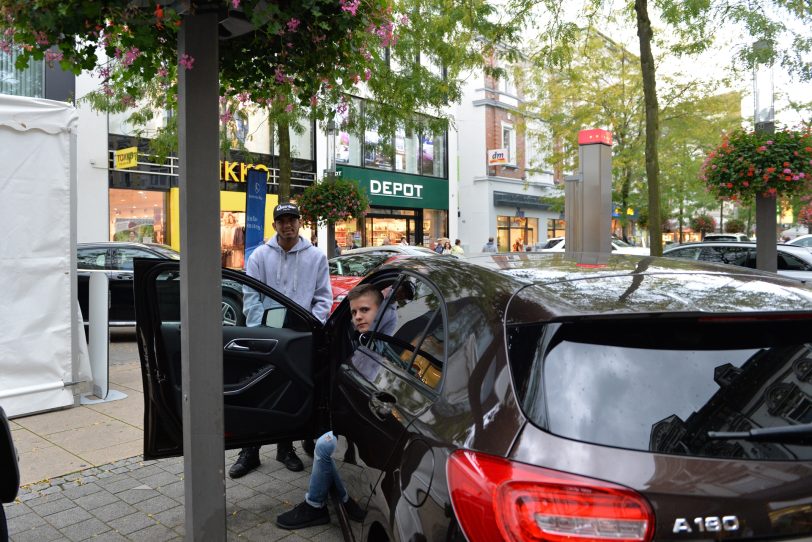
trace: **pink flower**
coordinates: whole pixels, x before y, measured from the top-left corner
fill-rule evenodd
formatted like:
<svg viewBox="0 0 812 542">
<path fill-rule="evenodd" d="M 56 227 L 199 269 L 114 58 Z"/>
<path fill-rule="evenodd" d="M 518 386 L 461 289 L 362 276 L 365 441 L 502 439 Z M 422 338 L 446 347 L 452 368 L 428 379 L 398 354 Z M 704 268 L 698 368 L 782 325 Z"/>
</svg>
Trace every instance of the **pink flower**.
<svg viewBox="0 0 812 542">
<path fill-rule="evenodd" d="M 168 70 L 164 67 L 162 67 L 158 69 L 157 73 L 159 77 L 166 77 L 168 74 Z"/>
<path fill-rule="evenodd" d="M 63 58 L 63 52 L 56 50 L 56 51 L 48 49 L 50 50 L 45 51 L 45 61 L 50 64 L 56 61 L 61 61 Z"/>
<path fill-rule="evenodd" d="M 287 113 L 291 113 L 292 112 L 294 108 L 293 104 L 288 104 L 285 108 L 285 110 Z"/>
<path fill-rule="evenodd" d="M 231 0 L 232 6 L 235 10 L 236 9 L 239 7 L 241 0 Z"/>
<path fill-rule="evenodd" d="M 233 115 L 230 110 L 227 109 L 224 113 L 220 115 L 220 119 L 223 124 L 226 124 L 232 120 L 233 116 Z"/>
<path fill-rule="evenodd" d="M 368 67 L 364 72 L 364 79 L 365 81 L 369 81 L 371 77 L 371 71 Z"/>
<path fill-rule="evenodd" d="M 766 151 L 766 146 L 761 146 L 757 148 L 758 153 L 759 152 L 763 152 Z"/>
<path fill-rule="evenodd" d="M 340 5 L 342 10 L 349 13 L 355 17 L 357 10 L 360 5 L 360 0 L 339 0 Z"/>
<path fill-rule="evenodd" d="M 0 39 L 0 51 L 1 51 L 8 54 L 11 53 L 11 44 L 10 42 L 5 40 L 6 39 L 2 39 L 1 41 Z"/>
<path fill-rule="evenodd" d="M 773 143 L 773 141 L 771 140 L 769 140 L 765 143 L 768 145 L 772 145 Z"/>
<path fill-rule="evenodd" d="M 318 103 L 318 99 L 317 95 L 313 95 L 310 99 L 310 104 L 312 107 L 316 107 Z"/>
<path fill-rule="evenodd" d="M 124 66 L 130 66 L 141 54 L 138 48 L 134 47 L 125 52 L 123 59 L 121 61 Z"/>
<path fill-rule="evenodd" d="M 787 168 L 786 168 L 782 170 L 784 174 L 789 174 L 791 173 L 791 169 Z"/>
<path fill-rule="evenodd" d="M 179 58 L 179 66 L 187 70 L 191 70 L 195 61 L 193 57 L 185 53 Z"/>
<path fill-rule="evenodd" d="M 296 32 L 296 31 L 299 26 L 301 22 L 301 21 L 295 18 L 291 18 L 287 23 L 287 28 L 289 32 Z"/>
<path fill-rule="evenodd" d="M 40 31 L 36 31 L 32 34 L 34 34 L 35 40 L 38 45 L 49 45 L 50 43 L 45 32 Z"/>
</svg>

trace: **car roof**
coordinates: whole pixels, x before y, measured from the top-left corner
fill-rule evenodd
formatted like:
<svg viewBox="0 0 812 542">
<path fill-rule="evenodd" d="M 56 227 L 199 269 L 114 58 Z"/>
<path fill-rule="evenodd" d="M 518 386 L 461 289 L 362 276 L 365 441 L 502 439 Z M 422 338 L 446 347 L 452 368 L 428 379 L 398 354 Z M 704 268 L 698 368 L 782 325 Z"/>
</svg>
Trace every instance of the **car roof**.
<svg viewBox="0 0 812 542">
<path fill-rule="evenodd" d="M 489 304 L 491 311 L 503 309 L 510 298 L 518 299 L 520 310 L 510 310 L 514 322 L 516 313 L 529 322 L 569 317 L 684 313 L 801 312 L 812 311 L 812 289 L 794 280 L 751 269 L 679 259 L 624 255 L 545 253 L 476 254 L 464 260 L 453 258 L 408 258 L 386 265 L 381 269 L 413 269 L 429 277 L 453 305 L 463 299 Z M 505 304 L 493 304 L 500 298 Z"/>
<path fill-rule="evenodd" d="M 663 252 L 664 257 L 667 253 L 690 247 L 721 246 L 737 248 L 747 247 L 750 248 L 757 248 L 757 242 L 722 241 L 706 241 L 700 242 L 685 243 L 665 248 Z M 795 245 L 783 244 L 776 244 L 777 250 L 802 255 L 810 252 L 804 247 Z"/>
<path fill-rule="evenodd" d="M 416 255 L 422 255 L 435 256 L 438 254 L 428 248 L 408 245 L 383 245 L 379 246 L 372 246 L 346 250 L 342 252 L 342 255 L 347 255 L 360 254 L 370 252 L 381 252 L 400 253 Z"/>
</svg>

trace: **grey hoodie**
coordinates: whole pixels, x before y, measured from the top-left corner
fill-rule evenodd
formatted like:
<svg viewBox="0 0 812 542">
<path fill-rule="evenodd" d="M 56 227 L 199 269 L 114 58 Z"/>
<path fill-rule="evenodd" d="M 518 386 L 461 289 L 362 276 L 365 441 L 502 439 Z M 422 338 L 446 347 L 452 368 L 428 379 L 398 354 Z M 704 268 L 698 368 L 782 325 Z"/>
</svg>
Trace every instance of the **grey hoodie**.
<svg viewBox="0 0 812 542">
<path fill-rule="evenodd" d="M 276 234 L 269 241 L 255 250 L 251 255 L 246 265 L 246 274 L 263 282 L 311 312 L 320 321 L 325 322 L 329 315 L 333 300 L 327 257 L 307 240 L 299 236 L 299 242 L 287 253 L 278 243 Z M 243 308 L 248 326 L 259 326 L 265 309 L 279 306 L 276 302 L 250 288 L 244 288 Z"/>
</svg>

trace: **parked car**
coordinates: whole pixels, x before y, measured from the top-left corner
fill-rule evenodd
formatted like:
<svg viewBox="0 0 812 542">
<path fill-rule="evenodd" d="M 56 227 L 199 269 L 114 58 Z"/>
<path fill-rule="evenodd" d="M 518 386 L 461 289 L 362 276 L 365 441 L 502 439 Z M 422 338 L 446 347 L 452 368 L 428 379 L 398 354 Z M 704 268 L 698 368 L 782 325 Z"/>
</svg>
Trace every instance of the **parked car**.
<svg viewBox="0 0 812 542">
<path fill-rule="evenodd" d="M 373 253 L 406 254 L 410 255 L 435 256 L 438 254 L 433 251 L 425 247 L 420 246 L 402 245 L 382 245 L 380 246 L 372 246 L 346 250 L 342 251 L 342 255 L 347 255 Z"/>
<path fill-rule="evenodd" d="M 742 233 L 708 233 L 704 235 L 703 240 L 705 242 L 751 242 L 751 240 L 746 234 Z"/>
<path fill-rule="evenodd" d="M 135 320 L 133 294 L 133 259 L 141 258 L 180 260 L 180 254 L 169 246 L 150 243 L 120 242 L 97 242 L 95 243 L 79 243 L 77 247 L 77 259 L 78 295 L 85 325 L 88 324 L 89 307 L 88 303 L 90 274 L 95 273 L 106 273 L 109 283 L 109 323 L 110 327 L 135 326 Z M 242 292 L 238 284 L 227 281 L 223 282 L 222 313 L 224 325 L 240 325 L 244 323 L 244 316 L 242 312 Z"/>
<path fill-rule="evenodd" d="M 18 457 L 13 442 L 10 427 L 4 410 L 0 406 L 0 541 L 4 541 L 8 540 L 8 530 L 5 513 L 2 504 L 13 502 L 17 496 L 20 480 L 18 461 Z"/>
<path fill-rule="evenodd" d="M 613 238 L 610 240 L 611 246 L 612 254 L 650 255 L 650 249 L 646 247 L 637 247 L 629 244 L 619 239 Z M 542 249 L 541 252 L 565 252 L 566 244 L 565 240 L 562 241 L 555 244 L 550 248 Z"/>
<path fill-rule="evenodd" d="M 788 279 L 743 268 L 668 258 L 607 255 L 603 262 L 590 257 L 585 264 L 568 254 L 482 254 L 468 258 L 404 258 L 378 269 L 362 280 L 388 293 L 373 329 L 359 337 L 351 330 L 348 302 L 341 303 L 324 326 L 308 312 L 252 278 L 224 269 L 223 276 L 280 302 L 280 307 L 266 311 L 263 327 L 223 327 L 225 445 L 231 448 L 312 437 L 330 428 L 356 446 L 355 462 L 336 460 L 348 491 L 367 512 L 362 524 L 351 524 L 356 541 L 627 540 L 807 540 L 812 534 L 808 503 L 812 501 L 812 427 L 809 413 L 812 394 L 812 289 Z M 145 460 L 183 454 L 178 262 L 138 260 L 135 283 L 145 407 Z"/>
<path fill-rule="evenodd" d="M 812 248 L 812 234 L 805 234 L 807 235 L 802 235 L 795 238 L 785 243 L 789 245 L 802 246 L 808 248 Z"/>
<path fill-rule="evenodd" d="M 729 242 L 703 242 L 701 243 L 692 243 L 666 248 L 663 252 L 663 256 L 734 265 L 756 269 L 757 243 Z M 812 280 L 812 252 L 805 248 L 788 245 L 777 245 L 777 274 L 785 275 L 804 282 Z"/>
</svg>

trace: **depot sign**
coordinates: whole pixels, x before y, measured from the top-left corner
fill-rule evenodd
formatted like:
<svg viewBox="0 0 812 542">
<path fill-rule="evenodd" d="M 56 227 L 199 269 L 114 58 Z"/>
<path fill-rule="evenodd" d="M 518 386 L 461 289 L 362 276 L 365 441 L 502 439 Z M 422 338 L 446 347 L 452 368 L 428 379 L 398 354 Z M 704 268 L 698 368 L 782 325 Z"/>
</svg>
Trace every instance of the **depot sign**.
<svg viewBox="0 0 812 542">
<path fill-rule="evenodd" d="M 396 208 L 433 209 L 448 210 L 448 179 L 363 168 L 340 165 L 337 169 L 341 172 L 341 178 L 357 181 L 360 186 L 368 195 L 371 205 Z"/>
<path fill-rule="evenodd" d="M 412 198 L 422 198 L 423 185 L 403 182 L 383 181 L 372 179 L 370 181 L 370 195 L 388 196 L 392 196 Z"/>
</svg>

